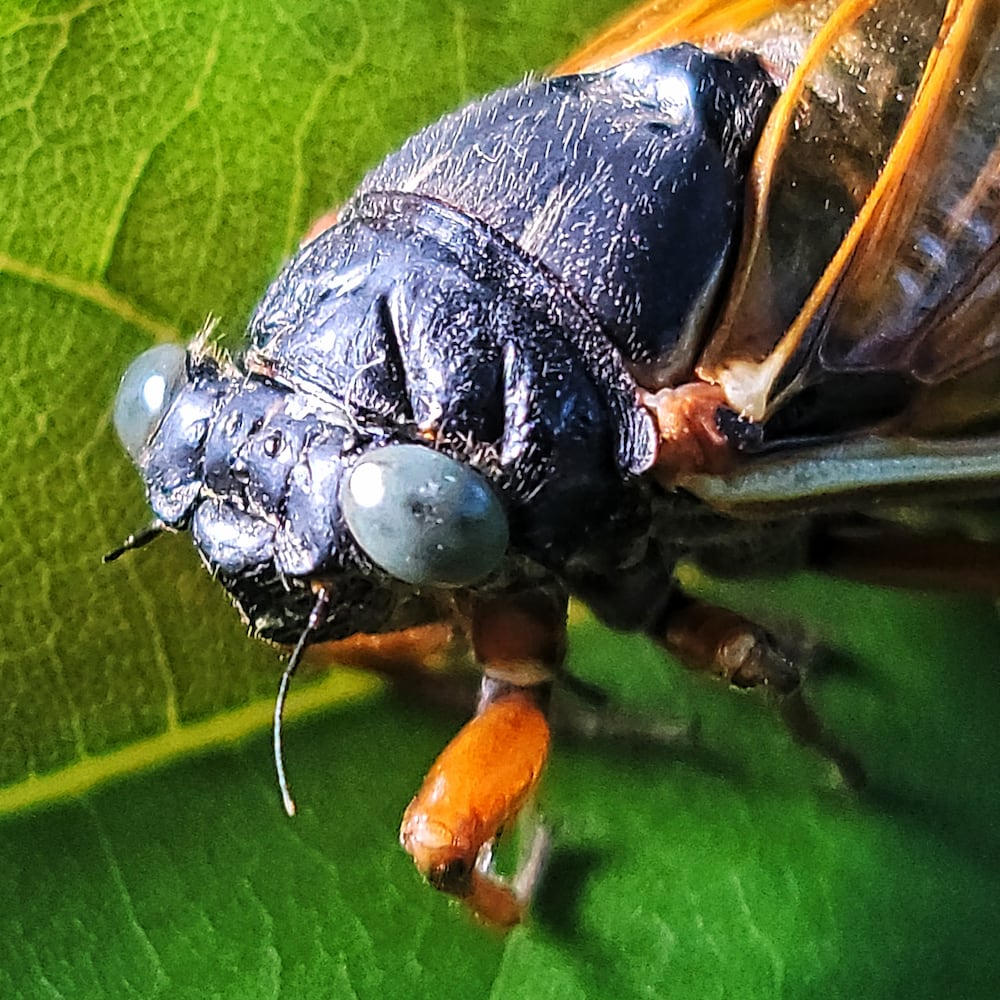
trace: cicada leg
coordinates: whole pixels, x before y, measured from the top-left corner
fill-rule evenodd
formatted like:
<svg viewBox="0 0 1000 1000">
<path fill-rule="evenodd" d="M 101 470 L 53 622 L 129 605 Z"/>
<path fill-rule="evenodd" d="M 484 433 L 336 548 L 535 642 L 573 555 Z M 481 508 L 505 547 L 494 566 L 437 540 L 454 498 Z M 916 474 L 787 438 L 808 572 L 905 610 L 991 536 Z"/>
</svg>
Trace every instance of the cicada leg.
<svg viewBox="0 0 1000 1000">
<path fill-rule="evenodd" d="M 799 671 L 782 652 L 770 634 L 750 620 L 734 612 L 700 600 L 678 595 L 671 603 L 663 619 L 654 632 L 654 638 L 689 669 L 712 674 L 739 688 L 766 686 L 784 695 L 796 689 L 800 681 Z"/>
<path fill-rule="evenodd" d="M 301 238 L 299 246 L 303 247 L 310 243 L 337 222 L 340 212 L 340 208 L 335 208 L 329 210 L 313 220 L 309 227 Z"/>
<path fill-rule="evenodd" d="M 770 633 L 741 614 L 677 593 L 658 625 L 651 632 L 653 638 L 689 669 L 713 675 L 740 689 L 765 687 L 779 695 L 781 715 L 795 741 L 816 751 L 833 764 L 848 787 L 861 788 L 866 782 L 864 771 L 856 757 L 840 744 L 825 726 L 802 692 L 800 671 Z"/>
<path fill-rule="evenodd" d="M 871 522 L 829 527 L 815 535 L 809 555 L 809 568 L 830 575 L 886 586 L 951 593 L 972 593 L 994 598 L 1000 595 L 1000 546 L 997 542 L 962 537 L 956 533 L 915 532 L 894 524 Z"/>
<path fill-rule="evenodd" d="M 541 692 L 530 689 L 505 691 L 487 700 L 478 715 L 465 726 L 436 760 L 420 789 L 404 814 L 399 838 L 423 875 L 437 888 L 463 899 L 472 910 L 490 922 L 505 927 L 520 921 L 542 863 L 537 856 L 542 834 L 538 827 L 529 859 L 532 872 L 519 871 L 509 883 L 492 870 L 492 848 L 502 829 L 517 816 L 535 790 L 548 755 L 549 730 L 544 711 L 539 703 Z"/>
<path fill-rule="evenodd" d="M 544 827 L 536 821 L 528 834 L 528 847 L 517 870 L 509 880 L 496 872 L 492 861 L 495 842 L 531 802 L 549 753 L 550 731 L 547 716 L 552 677 L 560 669 L 565 651 L 565 599 L 545 593 L 522 593 L 479 599 L 471 610 L 473 645 L 484 675 L 476 716 L 463 728 L 433 764 L 421 788 L 404 813 L 399 840 L 432 885 L 461 899 L 482 919 L 502 927 L 521 921 L 541 871 L 548 840 Z"/>
<path fill-rule="evenodd" d="M 443 674 L 453 665 L 467 660 L 469 650 L 466 636 L 454 622 L 436 621 L 400 630 L 377 634 L 359 633 L 345 639 L 317 644 L 311 647 L 307 660 L 314 663 L 331 664 L 373 672 L 395 681 Z"/>
</svg>

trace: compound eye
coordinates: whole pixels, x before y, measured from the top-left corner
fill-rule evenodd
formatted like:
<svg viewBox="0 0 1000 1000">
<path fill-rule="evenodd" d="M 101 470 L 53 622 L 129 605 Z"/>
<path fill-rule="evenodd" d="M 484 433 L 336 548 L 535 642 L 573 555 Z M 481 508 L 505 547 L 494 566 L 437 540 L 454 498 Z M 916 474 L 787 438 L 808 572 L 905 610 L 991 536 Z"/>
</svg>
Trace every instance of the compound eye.
<svg viewBox="0 0 1000 1000">
<path fill-rule="evenodd" d="M 404 582 L 421 585 L 460 586 L 475 582 L 490 573 L 503 559 L 508 541 L 507 518 L 494 491 L 479 474 L 454 459 L 419 445 L 391 445 L 372 452 L 356 463 L 343 487 L 341 501 L 347 524 L 359 545 L 379 567 Z"/>
<path fill-rule="evenodd" d="M 113 415 L 114 425 L 120 440 L 135 463 L 155 431 L 186 376 L 186 353 L 183 347 L 175 344 L 162 344 L 145 351 L 130 363 L 123 376 L 116 398 Z"/>
</svg>

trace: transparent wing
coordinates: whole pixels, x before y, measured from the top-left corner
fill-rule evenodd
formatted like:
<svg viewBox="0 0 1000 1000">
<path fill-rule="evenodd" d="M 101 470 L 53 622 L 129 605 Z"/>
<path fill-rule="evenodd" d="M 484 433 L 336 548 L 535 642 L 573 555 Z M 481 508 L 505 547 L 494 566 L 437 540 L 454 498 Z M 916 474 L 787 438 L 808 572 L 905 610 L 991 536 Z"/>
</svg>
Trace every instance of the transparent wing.
<svg viewBox="0 0 1000 1000">
<path fill-rule="evenodd" d="M 797 138 L 784 143 L 773 158 L 763 155 L 757 179 L 769 192 L 758 204 L 758 217 L 743 249 L 747 255 L 723 318 L 701 359 L 700 375 L 725 385 L 732 400 L 759 420 L 800 394 L 837 378 L 838 391 L 850 391 L 849 375 L 896 374 L 913 386 L 912 402 L 899 426 L 924 432 L 959 429 L 998 415 L 1000 338 L 997 260 L 1000 244 L 1000 44 L 1000 8 L 995 1 L 956 0 L 939 10 L 895 9 L 883 2 L 856 23 L 868 37 L 870 52 L 892 52 L 899 38 L 907 38 L 910 57 L 893 65 L 883 97 L 900 105 L 892 127 L 884 104 L 879 119 L 886 124 L 880 141 L 868 143 L 857 129 L 845 132 L 860 163 L 866 150 L 874 155 L 853 193 L 862 197 L 854 212 L 848 203 L 838 207 L 842 223 L 827 230 L 836 236 L 821 275 L 795 240 L 809 238 L 781 202 L 789 190 L 814 185 L 816 175 L 803 176 Z M 823 219 L 806 210 L 820 242 Z M 847 67 L 861 89 L 860 63 Z"/>
<path fill-rule="evenodd" d="M 845 244 L 842 269 L 819 283 L 813 297 L 814 312 L 804 314 L 812 344 L 809 360 L 795 378 L 804 386 L 834 373 L 898 372 L 926 387 L 916 394 L 904 424 L 926 432 L 977 425 L 1000 415 L 1000 192 L 1000 4 L 992 1 L 951 3 L 910 113 L 873 194 Z"/>
<path fill-rule="evenodd" d="M 789 64 L 797 61 L 794 54 L 827 19 L 839 4 L 833 0 L 821 2 L 803 0 L 653 0 L 631 10 L 554 70 L 556 74 L 596 72 L 657 48 L 688 42 L 712 51 L 741 48 L 757 51 L 774 48 L 787 50 Z"/>
<path fill-rule="evenodd" d="M 819 0 L 799 3 L 723 2 L 653 2 L 635 10 L 559 70 L 593 70 L 660 45 L 689 41 L 713 52 L 753 51 L 783 89 L 766 126 L 751 166 L 742 246 L 719 317 L 705 344 L 698 369 L 700 378 L 722 384 L 736 409 L 760 421 L 772 411 L 777 390 L 792 384 L 822 332 L 814 321 L 821 292 L 837 284 L 849 259 L 846 240 L 863 232 L 873 208 L 872 197 L 897 144 L 941 32 L 946 0 Z"/>
</svg>

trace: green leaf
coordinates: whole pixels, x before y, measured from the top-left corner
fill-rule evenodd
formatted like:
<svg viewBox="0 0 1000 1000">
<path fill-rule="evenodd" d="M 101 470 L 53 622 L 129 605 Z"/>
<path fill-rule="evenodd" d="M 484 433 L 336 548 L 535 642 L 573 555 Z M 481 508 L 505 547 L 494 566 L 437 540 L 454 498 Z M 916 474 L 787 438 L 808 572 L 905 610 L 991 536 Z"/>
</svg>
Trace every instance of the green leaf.
<svg viewBox="0 0 1000 1000">
<path fill-rule="evenodd" d="M 0 825 L 0 996 L 322 997 L 890 997 L 991 996 L 995 993 L 1000 859 L 995 611 L 989 604 L 898 594 L 807 579 L 714 591 L 772 625 L 803 625 L 832 650 L 806 688 L 831 730 L 865 762 L 872 790 L 861 797 L 840 791 L 826 762 L 795 746 L 770 705 L 680 674 L 643 641 L 610 635 L 586 619 L 573 632 L 572 665 L 583 676 L 605 685 L 627 712 L 701 722 L 695 745 L 558 742 L 542 796 L 556 849 L 531 922 L 503 939 L 421 884 L 394 838 L 402 807 L 460 720 L 392 698 L 358 675 L 336 673 L 299 687 L 292 714 L 324 713 L 289 729 L 286 752 L 302 815 L 289 822 L 274 789 L 267 730 L 279 663 L 274 651 L 250 640 L 184 538 L 166 539 L 107 568 L 99 557 L 148 518 L 137 478 L 113 437 L 108 413 L 126 362 L 155 340 L 188 338 L 211 312 L 233 333 L 310 220 L 343 198 L 365 170 L 414 129 L 465 99 L 556 60 L 614 12 L 610 1 L 583 10 L 571 1 L 341 4 L 330 0 L 188 4 L 175 0 L 72 4 L 41 0 L 0 9 L 0 297 L 8 378 L 0 400 L 2 549 Z"/>
</svg>

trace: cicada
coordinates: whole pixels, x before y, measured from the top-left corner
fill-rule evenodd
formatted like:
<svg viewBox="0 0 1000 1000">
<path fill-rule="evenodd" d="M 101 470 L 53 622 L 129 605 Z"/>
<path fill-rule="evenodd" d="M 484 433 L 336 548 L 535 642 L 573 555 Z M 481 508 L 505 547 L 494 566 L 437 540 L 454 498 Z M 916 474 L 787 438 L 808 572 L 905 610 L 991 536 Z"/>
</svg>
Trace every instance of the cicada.
<svg viewBox="0 0 1000 1000">
<path fill-rule="evenodd" d="M 724 577 L 808 569 L 994 586 L 996 570 L 974 549 L 936 545 L 1000 496 L 1000 54 L 1000 4 L 994 0 L 712 1 L 647 4 L 554 73 L 495 92 L 423 129 L 365 177 L 353 197 L 314 231 L 262 297 L 240 350 L 223 354 L 207 335 L 145 353 L 126 371 L 116 404 L 116 428 L 144 479 L 155 522 L 121 549 L 136 547 L 165 529 L 186 530 L 257 636 L 295 647 L 281 682 L 275 733 L 282 793 L 293 811 L 280 757 L 280 703 L 305 646 L 446 621 L 467 635 L 483 678 L 477 713 L 440 757 L 404 817 L 400 840 L 429 880 L 499 924 L 519 919 L 541 855 L 540 835 L 513 883 L 492 867 L 493 842 L 531 799 L 549 751 L 549 692 L 563 680 L 567 599 L 581 598 L 610 626 L 646 633 L 690 667 L 717 674 L 732 684 L 795 691 L 798 667 L 757 623 L 686 595 L 674 572 L 686 560 Z"/>
</svg>

